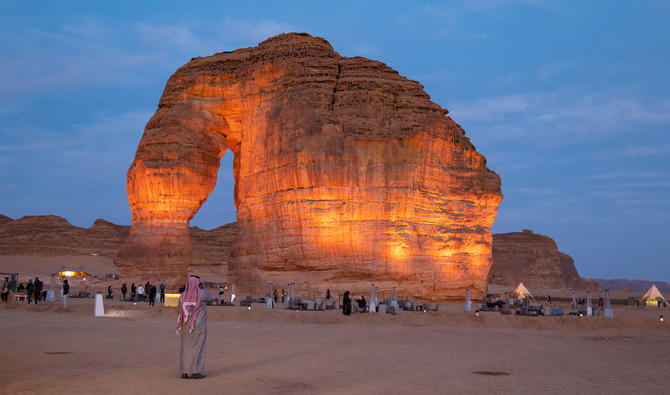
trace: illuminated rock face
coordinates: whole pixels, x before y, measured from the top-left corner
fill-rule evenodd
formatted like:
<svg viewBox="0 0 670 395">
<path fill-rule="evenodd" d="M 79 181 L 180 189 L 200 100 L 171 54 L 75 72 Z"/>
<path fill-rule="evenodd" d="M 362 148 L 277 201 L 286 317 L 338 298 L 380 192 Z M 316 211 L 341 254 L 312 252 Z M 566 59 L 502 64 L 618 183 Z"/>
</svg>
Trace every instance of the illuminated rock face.
<svg viewBox="0 0 670 395">
<path fill-rule="evenodd" d="M 304 34 L 285 34 L 265 40 L 259 46 L 192 59 L 169 79 L 155 115 L 148 123 L 129 172 L 127 189 L 133 217 L 131 233 L 115 260 L 123 274 L 160 273 L 181 282 L 192 258 L 188 223 L 214 187 L 221 157 L 229 149 L 234 155 L 235 198 L 239 228 L 229 272 L 230 280 L 242 287 L 260 287 L 270 279 L 281 285 L 294 280 L 299 287 L 315 290 L 369 290 L 370 281 L 376 282 L 382 292 L 396 285 L 403 294 L 438 300 L 464 296 L 466 288 L 472 288 L 475 296 L 485 293 L 487 275 L 491 262 L 491 228 L 501 197 L 499 177 L 487 168 L 485 158 L 477 152 L 460 127 L 424 92 L 420 83 L 406 79 L 382 63 L 360 57 L 342 58 L 325 40 Z"/>
</svg>

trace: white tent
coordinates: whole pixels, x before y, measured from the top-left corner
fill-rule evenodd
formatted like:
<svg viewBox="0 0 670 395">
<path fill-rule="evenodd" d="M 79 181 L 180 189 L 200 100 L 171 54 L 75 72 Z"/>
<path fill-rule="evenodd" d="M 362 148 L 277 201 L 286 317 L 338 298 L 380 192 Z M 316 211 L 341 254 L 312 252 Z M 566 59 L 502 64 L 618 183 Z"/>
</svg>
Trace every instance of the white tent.
<svg viewBox="0 0 670 395">
<path fill-rule="evenodd" d="M 519 284 L 511 293 L 512 297 L 518 298 L 519 299 L 523 299 L 526 297 L 528 297 L 534 300 L 534 297 L 530 291 L 525 287 L 523 283 L 519 283 Z"/>
<path fill-rule="evenodd" d="M 664 296 L 663 296 L 655 285 L 652 285 L 649 289 L 640 300 L 645 301 L 649 305 L 656 305 L 660 302 L 665 301 L 665 300 Z"/>
</svg>

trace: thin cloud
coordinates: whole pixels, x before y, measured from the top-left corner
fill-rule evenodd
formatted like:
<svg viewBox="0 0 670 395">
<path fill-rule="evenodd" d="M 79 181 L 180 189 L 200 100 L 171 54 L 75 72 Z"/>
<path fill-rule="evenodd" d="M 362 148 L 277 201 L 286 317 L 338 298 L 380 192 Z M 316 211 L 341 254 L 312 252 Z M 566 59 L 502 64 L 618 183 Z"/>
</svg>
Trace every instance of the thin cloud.
<svg viewBox="0 0 670 395">
<path fill-rule="evenodd" d="M 482 99 L 467 103 L 453 105 L 450 111 L 456 116 L 459 121 L 464 121 L 475 120 L 479 121 L 486 120 L 492 120 L 506 115 L 522 113 L 526 111 L 529 107 L 529 100 L 527 95 L 521 94 L 514 95 Z"/>
<path fill-rule="evenodd" d="M 227 17 L 223 19 L 223 27 L 222 32 L 224 36 L 223 38 L 229 41 L 248 41 L 259 42 L 277 34 L 295 31 L 291 25 L 281 22 L 273 20 L 266 20 L 254 21 L 235 19 Z"/>
<path fill-rule="evenodd" d="M 272 20 L 249 21 L 225 18 L 221 27 L 205 27 L 184 25 L 137 23 L 128 28 L 91 19 L 87 19 L 77 24 L 64 25 L 52 31 L 29 28 L 14 31 L 11 26 L 0 27 L 0 44 L 7 49 L 0 54 L 0 74 L 13 76 L 0 85 L 0 94 L 8 96 L 75 86 L 102 86 L 110 84 L 143 82 L 147 72 L 156 73 L 156 70 L 173 70 L 195 56 L 205 56 L 231 47 L 226 43 L 253 45 L 273 35 L 294 30 L 290 25 Z"/>
<path fill-rule="evenodd" d="M 631 179 L 629 178 L 640 179 L 659 178 L 663 177 L 666 178 L 670 178 L 670 174 L 666 174 L 661 172 L 655 171 L 615 171 L 611 172 L 594 174 L 589 177 L 595 179 L 609 180 L 614 179 Z"/>
<path fill-rule="evenodd" d="M 141 23 L 134 26 L 137 30 L 139 37 L 146 46 L 153 47 L 167 48 L 194 55 L 205 55 L 214 50 L 215 44 L 197 35 L 191 28 L 185 26 L 175 25 L 156 25 Z"/>
<path fill-rule="evenodd" d="M 653 156 L 670 155 L 670 145 L 666 145 L 652 146 L 640 146 L 626 147 L 623 151 L 623 155 L 631 157 L 646 157 Z"/>
<path fill-rule="evenodd" d="M 480 99 L 468 102 L 456 102 L 449 106 L 450 112 L 454 119 L 464 126 L 466 130 L 481 129 L 486 134 L 481 137 L 497 140 L 514 140 L 521 139 L 530 140 L 549 137 L 559 140 L 573 141 L 577 137 L 583 139 L 597 139 L 609 134 L 625 132 L 639 127 L 643 124 L 653 124 L 670 125 L 670 102 L 655 100 L 649 97 L 633 97 L 622 99 L 614 97 L 611 93 L 603 92 L 574 97 L 565 94 L 549 93 L 527 93 Z M 660 155 L 668 152 L 669 147 L 640 147 L 628 149 L 627 155 Z"/>
</svg>

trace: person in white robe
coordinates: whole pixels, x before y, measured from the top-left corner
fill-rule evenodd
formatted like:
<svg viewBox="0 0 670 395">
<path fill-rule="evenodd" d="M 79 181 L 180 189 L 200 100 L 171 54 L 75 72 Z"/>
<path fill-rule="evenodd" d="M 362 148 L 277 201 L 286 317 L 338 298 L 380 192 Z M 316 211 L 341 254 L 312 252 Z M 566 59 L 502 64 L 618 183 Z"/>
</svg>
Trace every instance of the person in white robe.
<svg viewBox="0 0 670 395">
<path fill-rule="evenodd" d="M 187 285 L 179 300 L 178 307 L 179 311 L 178 319 L 177 334 L 180 334 L 180 360 L 179 371 L 182 378 L 200 379 L 206 377 L 203 373 L 204 368 L 206 337 L 207 339 L 207 326 L 206 303 L 216 301 L 214 297 L 202 288 L 199 277 L 192 275 L 189 277 Z"/>
</svg>

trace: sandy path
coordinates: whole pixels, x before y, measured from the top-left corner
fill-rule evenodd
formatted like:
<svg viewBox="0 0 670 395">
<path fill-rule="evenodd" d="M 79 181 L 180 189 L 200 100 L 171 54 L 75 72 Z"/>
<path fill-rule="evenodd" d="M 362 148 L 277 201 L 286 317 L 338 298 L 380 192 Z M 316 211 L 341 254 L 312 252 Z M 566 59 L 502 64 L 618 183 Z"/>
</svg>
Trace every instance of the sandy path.
<svg viewBox="0 0 670 395">
<path fill-rule="evenodd" d="M 647 311 L 628 318 L 643 326 L 636 329 L 600 328 L 595 319 L 586 330 L 581 330 L 575 317 L 559 330 L 509 328 L 510 322 L 524 323 L 517 317 L 486 316 L 479 323 L 461 313 L 411 314 L 401 317 L 360 315 L 346 320 L 335 312 L 249 311 L 243 308 L 210 307 L 205 380 L 178 379 L 178 339 L 174 332 L 175 310 L 160 307 L 150 310 L 145 304 L 109 303 L 107 309 L 114 317 L 94 318 L 90 300 L 71 300 L 73 306 L 67 313 L 55 305 L 0 307 L 2 333 L 0 356 L 4 366 L 0 371 L 0 392 L 11 393 L 185 393 L 201 390 L 205 393 L 259 394 L 288 393 L 306 394 L 513 393 L 521 389 L 530 393 L 669 393 L 669 373 L 670 329 L 651 322 L 657 311 Z M 507 376 L 483 376 L 473 371 L 504 371 Z M 530 322 L 550 324 L 554 318 L 530 318 Z M 649 336 L 640 328 L 652 328 Z"/>
</svg>

